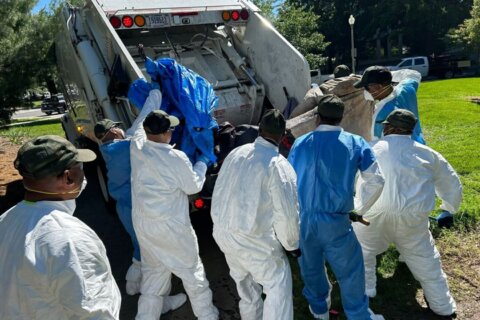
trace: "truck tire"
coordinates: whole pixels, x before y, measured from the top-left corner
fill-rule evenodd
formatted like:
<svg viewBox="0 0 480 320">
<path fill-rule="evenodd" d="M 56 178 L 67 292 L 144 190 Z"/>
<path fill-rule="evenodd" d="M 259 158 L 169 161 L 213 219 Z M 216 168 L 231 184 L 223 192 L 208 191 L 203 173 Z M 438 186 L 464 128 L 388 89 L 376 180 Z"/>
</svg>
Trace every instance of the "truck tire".
<svg viewBox="0 0 480 320">
<path fill-rule="evenodd" d="M 52 113 L 52 111 L 48 111 L 47 110 L 46 115 L 51 115 Z"/>
</svg>

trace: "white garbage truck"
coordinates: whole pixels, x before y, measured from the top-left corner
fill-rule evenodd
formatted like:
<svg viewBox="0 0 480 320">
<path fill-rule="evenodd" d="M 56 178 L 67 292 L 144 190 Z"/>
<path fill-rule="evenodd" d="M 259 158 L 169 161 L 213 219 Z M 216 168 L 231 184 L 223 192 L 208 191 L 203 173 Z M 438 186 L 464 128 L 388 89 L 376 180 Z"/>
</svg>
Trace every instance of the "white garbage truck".
<svg viewBox="0 0 480 320">
<path fill-rule="evenodd" d="M 227 121 L 234 125 L 245 124 L 257 124 L 264 108 L 274 107 L 282 111 L 291 98 L 301 101 L 310 87 L 310 68 L 305 58 L 261 15 L 260 11 L 251 1 L 243 0 L 86 0 L 83 6 L 77 7 L 65 3 L 60 15 L 62 29 L 56 40 L 56 55 L 61 87 L 68 105 L 68 111 L 61 121 L 68 140 L 92 146 L 96 141 L 93 131 L 94 124 L 104 118 L 122 122 L 125 128 L 129 127 L 138 112 L 126 98 L 129 85 L 138 78 L 150 79 L 145 69 L 143 56 L 137 49 L 142 44 L 144 54 L 152 59 L 169 57 L 206 78 L 213 86 L 219 102 L 214 114 L 218 124 Z M 105 196 L 106 192 L 105 184 L 101 183 Z"/>
</svg>

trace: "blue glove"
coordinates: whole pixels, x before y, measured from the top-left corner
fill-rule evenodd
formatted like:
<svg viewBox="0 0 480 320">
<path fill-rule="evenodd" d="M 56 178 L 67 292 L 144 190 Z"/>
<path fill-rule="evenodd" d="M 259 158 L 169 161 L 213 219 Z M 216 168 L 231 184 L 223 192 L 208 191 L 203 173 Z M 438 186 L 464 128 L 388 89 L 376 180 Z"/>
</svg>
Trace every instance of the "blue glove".
<svg viewBox="0 0 480 320">
<path fill-rule="evenodd" d="M 454 222 L 453 215 L 453 214 L 447 211 L 443 210 L 439 216 L 436 219 L 440 228 L 448 228 L 452 227 Z"/>
<path fill-rule="evenodd" d="M 206 164 L 208 168 L 210 161 L 210 159 L 206 156 L 202 154 L 202 155 L 198 157 L 197 161 L 200 161 Z"/>
</svg>

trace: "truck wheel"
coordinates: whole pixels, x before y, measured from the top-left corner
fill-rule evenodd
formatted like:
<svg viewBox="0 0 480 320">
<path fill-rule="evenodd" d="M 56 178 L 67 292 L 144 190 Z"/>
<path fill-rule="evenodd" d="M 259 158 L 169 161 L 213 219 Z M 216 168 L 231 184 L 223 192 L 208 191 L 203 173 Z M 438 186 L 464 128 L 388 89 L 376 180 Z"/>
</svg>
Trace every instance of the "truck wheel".
<svg viewBox="0 0 480 320">
<path fill-rule="evenodd" d="M 454 74 L 453 71 L 449 70 L 444 73 L 444 77 L 445 79 L 449 79 L 453 78 Z"/>
<path fill-rule="evenodd" d="M 52 111 L 48 111 L 47 110 L 46 115 L 51 115 L 52 113 Z"/>
</svg>

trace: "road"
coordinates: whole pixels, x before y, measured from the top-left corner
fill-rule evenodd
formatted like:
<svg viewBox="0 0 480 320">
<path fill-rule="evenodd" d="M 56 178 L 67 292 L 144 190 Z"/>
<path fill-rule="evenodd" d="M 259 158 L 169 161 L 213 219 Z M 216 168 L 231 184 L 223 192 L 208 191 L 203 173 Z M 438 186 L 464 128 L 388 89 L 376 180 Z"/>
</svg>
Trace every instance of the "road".
<svg viewBox="0 0 480 320">
<path fill-rule="evenodd" d="M 41 112 L 40 108 L 37 108 L 33 109 L 19 110 L 13 114 L 12 119 L 33 118 L 40 118 L 38 119 L 47 118 L 51 119 L 55 118 L 59 118 L 63 115 L 61 114 L 53 114 L 49 116 Z"/>
<path fill-rule="evenodd" d="M 114 276 L 122 293 L 122 303 L 120 319 L 125 320 L 134 319 L 137 309 L 138 296 L 128 296 L 125 292 L 125 275 L 130 264 L 133 250 L 128 236 L 116 215 L 107 209 L 107 205 L 103 202 L 94 169 L 92 165 L 85 166 L 88 181 L 87 188 L 77 200 L 77 208 L 75 215 L 94 229 L 105 244 Z M 217 246 L 212 236 L 212 223 L 208 212 L 199 212 L 192 215 L 192 223 L 199 240 L 200 255 L 205 267 L 207 277 L 210 282 L 210 287 L 213 292 L 213 300 L 220 312 L 220 319 L 225 320 L 241 319 L 238 313 L 238 300 L 235 284 L 229 275 L 229 270 L 222 253 Z M 177 310 L 162 316 L 161 320 L 192 320 L 196 319 L 188 302 Z M 172 294 L 184 292 L 180 279 L 172 276 Z"/>
</svg>

